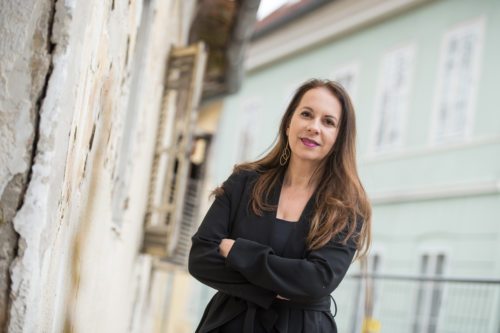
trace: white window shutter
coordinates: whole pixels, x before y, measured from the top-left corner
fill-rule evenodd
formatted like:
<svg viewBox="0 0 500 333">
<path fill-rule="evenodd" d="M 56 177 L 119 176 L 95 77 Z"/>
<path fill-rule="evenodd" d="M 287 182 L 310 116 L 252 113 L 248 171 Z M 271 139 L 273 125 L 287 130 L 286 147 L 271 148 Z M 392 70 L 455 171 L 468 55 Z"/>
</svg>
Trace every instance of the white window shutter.
<svg viewBox="0 0 500 333">
<path fill-rule="evenodd" d="M 336 69 L 332 75 L 332 79 L 338 83 L 342 85 L 349 94 L 352 100 L 356 99 L 355 98 L 356 90 L 359 67 L 356 63 L 350 63 L 352 64 L 347 64 L 340 67 Z"/>
<path fill-rule="evenodd" d="M 239 139 L 240 145 L 239 143 L 238 161 L 243 162 L 247 162 L 253 158 L 256 142 L 258 135 L 259 123 L 261 114 L 262 104 L 258 98 L 252 98 L 243 102 L 242 109 L 242 118 Z"/>
<path fill-rule="evenodd" d="M 434 119 L 434 124 L 432 132 L 432 141 L 439 144 L 465 139 L 469 133 L 471 127 L 473 106 L 478 80 L 479 59 L 482 40 L 483 22 L 480 20 L 452 30 L 444 36 L 438 82 Z"/>
<path fill-rule="evenodd" d="M 409 105 L 409 100 L 410 86 L 414 59 L 415 47 L 412 45 L 394 50 L 385 55 L 382 62 L 381 75 L 375 107 L 375 119 L 374 123 L 375 127 L 372 146 L 375 152 L 385 151 L 389 151 L 401 146 L 403 141 L 404 127 Z"/>
</svg>

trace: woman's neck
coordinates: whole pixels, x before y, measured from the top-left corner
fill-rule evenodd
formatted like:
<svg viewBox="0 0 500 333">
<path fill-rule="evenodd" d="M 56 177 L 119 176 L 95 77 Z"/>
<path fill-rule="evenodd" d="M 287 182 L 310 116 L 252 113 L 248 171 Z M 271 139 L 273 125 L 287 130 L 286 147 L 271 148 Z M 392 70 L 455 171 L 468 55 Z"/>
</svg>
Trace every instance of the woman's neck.
<svg viewBox="0 0 500 333">
<path fill-rule="evenodd" d="M 285 173 L 284 180 L 284 186 L 290 187 L 301 188 L 307 190 L 314 190 L 319 182 L 318 176 L 319 172 L 319 167 L 317 163 L 305 163 L 291 159 L 287 169 Z"/>
</svg>

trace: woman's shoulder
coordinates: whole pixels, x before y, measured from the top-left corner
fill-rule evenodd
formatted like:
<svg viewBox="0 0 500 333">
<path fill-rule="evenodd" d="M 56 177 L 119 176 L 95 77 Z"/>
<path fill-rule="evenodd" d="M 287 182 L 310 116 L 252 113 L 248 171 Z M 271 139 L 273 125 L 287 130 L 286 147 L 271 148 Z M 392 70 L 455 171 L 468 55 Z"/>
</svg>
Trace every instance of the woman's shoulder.
<svg viewBox="0 0 500 333">
<path fill-rule="evenodd" d="M 259 173 L 256 170 L 246 169 L 235 167 L 232 173 L 226 181 L 225 183 L 226 185 L 235 186 L 241 186 L 245 184 L 250 181 L 254 181 L 259 177 Z"/>
</svg>

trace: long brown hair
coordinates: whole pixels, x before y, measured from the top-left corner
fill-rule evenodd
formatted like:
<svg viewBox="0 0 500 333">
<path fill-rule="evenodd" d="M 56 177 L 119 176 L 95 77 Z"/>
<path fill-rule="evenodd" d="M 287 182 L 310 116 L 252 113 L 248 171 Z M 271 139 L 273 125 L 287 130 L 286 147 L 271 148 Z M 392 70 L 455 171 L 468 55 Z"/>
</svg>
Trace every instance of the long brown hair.
<svg viewBox="0 0 500 333">
<path fill-rule="evenodd" d="M 329 90 L 340 102 L 342 109 L 338 136 L 331 150 L 323 162 L 319 177 L 320 181 L 314 199 L 315 205 L 307 240 L 307 245 L 310 250 L 318 249 L 330 241 L 332 237 L 340 234 L 344 243 L 351 237 L 355 240 L 357 248 L 357 257 L 362 257 L 367 253 L 371 240 L 371 207 L 357 172 L 355 143 L 356 131 L 354 108 L 348 94 L 341 85 L 333 81 L 327 80 L 312 79 L 302 84 L 296 91 L 287 108 L 281 120 L 277 142 L 265 156 L 256 161 L 235 166 L 235 172 L 242 170 L 251 170 L 259 172 L 259 176 L 254 185 L 250 205 L 255 214 L 261 215 L 263 211 L 273 211 L 278 207 L 269 204 L 269 198 L 272 190 L 283 177 L 288 166 L 288 161 L 283 167 L 280 163 L 280 157 L 288 142 L 286 131 L 292 117 L 302 98 L 307 91 L 316 88 L 323 87 Z M 357 221 L 363 220 L 360 230 Z"/>
</svg>

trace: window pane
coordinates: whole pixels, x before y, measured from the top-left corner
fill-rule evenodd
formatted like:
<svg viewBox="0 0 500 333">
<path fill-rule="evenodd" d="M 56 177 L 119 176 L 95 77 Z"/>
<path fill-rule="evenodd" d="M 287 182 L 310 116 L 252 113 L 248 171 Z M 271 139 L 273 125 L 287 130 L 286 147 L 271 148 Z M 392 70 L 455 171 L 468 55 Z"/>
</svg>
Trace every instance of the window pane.
<svg viewBox="0 0 500 333">
<path fill-rule="evenodd" d="M 465 137 L 470 120 L 470 115 L 472 108 L 473 93 L 477 82 L 477 68 L 482 30 L 482 25 L 480 21 L 451 31 L 445 37 L 445 43 L 443 56 L 441 66 L 437 100 L 437 106 L 436 125 L 433 133 L 435 142 L 448 142 L 463 138 Z"/>
<path fill-rule="evenodd" d="M 374 143 L 374 149 L 377 151 L 389 150 L 402 144 L 404 119 L 408 106 L 409 89 L 411 69 L 413 65 L 414 50 L 414 46 L 408 46 L 388 53 L 384 58 L 382 64 L 382 72 L 381 85 L 379 88 L 379 95 L 375 111 L 377 116 Z"/>
</svg>

